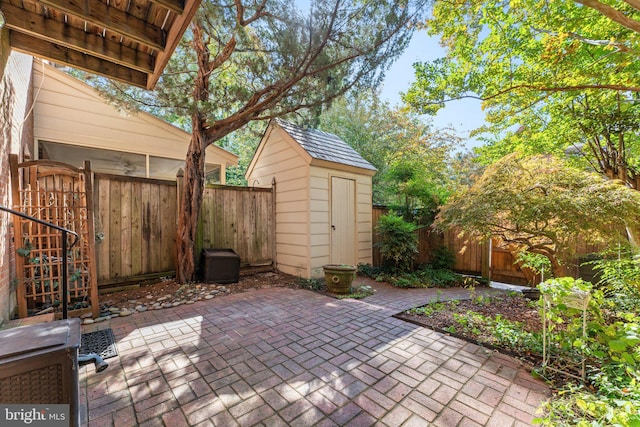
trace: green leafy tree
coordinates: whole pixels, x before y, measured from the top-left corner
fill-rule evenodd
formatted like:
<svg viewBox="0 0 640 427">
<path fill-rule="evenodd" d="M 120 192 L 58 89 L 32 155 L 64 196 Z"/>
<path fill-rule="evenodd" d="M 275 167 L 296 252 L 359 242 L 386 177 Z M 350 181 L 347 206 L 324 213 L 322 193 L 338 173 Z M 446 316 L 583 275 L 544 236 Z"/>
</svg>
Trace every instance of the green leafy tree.
<svg viewBox="0 0 640 427">
<path fill-rule="evenodd" d="M 480 150 L 487 164 L 511 152 L 559 154 L 567 150 L 580 155 L 580 159 L 607 176 L 622 179 L 636 189 L 638 180 L 638 133 L 639 129 L 637 94 L 640 90 L 637 77 L 640 65 L 636 59 L 640 50 L 636 19 L 640 16 L 637 6 L 631 2 L 617 3 L 615 8 L 593 0 L 575 2 L 555 0 L 541 3 L 532 0 L 476 2 L 458 0 L 451 2 L 436 2 L 432 19 L 427 22 L 430 33 L 441 35 L 447 54 L 446 58 L 415 65 L 416 81 L 405 95 L 405 100 L 421 112 L 435 112 L 450 100 L 465 98 L 480 99 L 490 125 L 478 131 L 488 145 Z"/>
<path fill-rule="evenodd" d="M 373 203 L 388 205 L 398 208 L 405 212 L 422 209 L 432 212 L 446 197 L 453 185 L 451 166 L 455 151 L 461 144 L 461 139 L 450 129 L 435 129 L 431 123 L 404 108 L 391 108 L 388 103 L 381 101 L 377 92 L 371 90 L 352 92 L 333 102 L 331 107 L 320 116 L 319 129 L 338 135 L 378 169 L 373 178 Z"/>
<path fill-rule="evenodd" d="M 440 212 L 438 222 L 439 226 L 458 227 L 471 236 L 483 238 L 497 237 L 515 252 L 526 251 L 546 256 L 550 260 L 555 277 L 567 276 L 565 258 L 570 255 L 579 237 L 591 242 L 613 244 L 625 238 L 625 225 L 634 222 L 640 213 L 640 193 L 625 186 L 619 180 L 609 180 L 599 174 L 586 172 L 570 166 L 564 161 L 550 155 L 525 157 L 512 153 L 488 167 L 480 179 L 469 189 L 456 195 Z"/>
<path fill-rule="evenodd" d="M 413 31 L 412 22 L 420 16 L 425 0 L 374 0 L 370 1 L 320 0 L 310 2 L 307 12 L 302 12 L 291 0 L 218 2 L 205 0 L 165 72 L 154 93 L 141 92 L 119 86 L 111 92 L 115 98 L 167 115 L 189 116 L 192 136 L 186 157 L 183 196 L 179 212 L 177 245 L 178 251 L 177 281 L 185 283 L 194 279 L 195 264 L 193 252 L 197 220 L 202 202 L 205 148 L 253 121 L 264 121 L 302 109 L 315 110 L 359 84 L 364 87 L 377 84 L 388 66 L 404 49 Z"/>
</svg>

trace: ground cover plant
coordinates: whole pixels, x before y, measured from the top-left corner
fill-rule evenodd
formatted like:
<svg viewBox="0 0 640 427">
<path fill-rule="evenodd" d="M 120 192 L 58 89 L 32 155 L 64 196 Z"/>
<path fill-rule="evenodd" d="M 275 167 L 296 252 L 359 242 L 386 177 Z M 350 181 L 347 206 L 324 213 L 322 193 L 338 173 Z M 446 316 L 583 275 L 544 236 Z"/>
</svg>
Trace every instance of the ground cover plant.
<svg viewBox="0 0 640 427">
<path fill-rule="evenodd" d="M 358 267 L 358 274 L 375 280 L 379 282 L 386 282 L 394 286 L 402 288 L 438 288 L 461 287 L 482 286 L 486 286 L 486 281 L 480 278 L 466 276 L 456 273 L 452 270 L 447 268 L 438 268 L 433 264 L 427 264 L 409 272 L 392 273 L 387 269 L 383 267 L 374 267 L 368 264 L 360 264 Z"/>
<path fill-rule="evenodd" d="M 542 357 L 542 306 L 540 301 L 533 302 L 514 294 L 492 297 L 478 296 L 466 301 L 439 301 L 404 312 L 399 317 L 511 354 L 528 363 L 534 373 L 549 381 L 554 387 L 554 397 L 543 406 L 544 414 L 535 420 L 538 425 L 550 426 L 640 426 L 640 319 L 637 315 L 638 305 L 630 310 L 628 306 L 622 308 L 614 303 L 622 296 L 619 292 L 607 294 L 605 283 L 595 287 L 589 283 L 566 277 L 550 280 L 539 286 L 552 303 L 545 314 L 551 325 L 548 329 L 554 350 L 565 355 L 578 354 L 586 357 L 586 379 L 584 383 L 568 376 L 541 369 Z M 566 297 L 577 291 L 588 292 L 591 297 L 587 308 L 586 337 L 582 333 L 582 319 L 578 310 L 565 303 Z M 626 262 L 627 271 L 617 270 L 627 277 L 632 274 Z M 607 261 L 607 270 L 612 273 L 611 261 Z M 637 269 L 637 263 L 630 266 Z"/>
</svg>

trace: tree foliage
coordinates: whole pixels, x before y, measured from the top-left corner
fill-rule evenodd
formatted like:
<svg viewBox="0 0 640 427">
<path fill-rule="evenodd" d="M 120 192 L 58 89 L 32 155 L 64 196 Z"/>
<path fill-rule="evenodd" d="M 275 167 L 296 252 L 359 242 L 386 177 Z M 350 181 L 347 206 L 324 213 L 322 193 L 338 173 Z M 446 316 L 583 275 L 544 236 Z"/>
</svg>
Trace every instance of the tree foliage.
<svg viewBox="0 0 640 427">
<path fill-rule="evenodd" d="M 441 35 L 447 54 L 446 58 L 415 65 L 416 81 L 405 95 L 405 100 L 421 112 L 435 112 L 449 100 L 469 97 L 481 99 L 490 126 L 477 130 L 488 144 L 480 150 L 486 164 L 512 152 L 559 154 L 567 150 L 581 155 L 581 161 L 590 163 L 595 169 L 608 176 L 624 180 L 633 187 L 637 187 L 639 134 L 638 107 L 639 34 L 628 26 L 621 25 L 613 8 L 592 0 L 579 2 L 589 7 L 572 2 L 554 0 L 540 3 L 532 0 L 475 2 L 458 0 L 451 2 L 436 2 L 433 17 L 427 23 L 430 33 Z M 633 22 L 640 14 L 631 2 L 615 2 L 619 12 Z"/>
<path fill-rule="evenodd" d="M 378 169 L 373 178 L 373 201 L 377 204 L 388 205 L 404 212 L 413 212 L 417 209 L 423 209 L 430 213 L 445 201 L 454 184 L 451 166 L 456 150 L 461 146 L 461 139 L 450 129 L 437 129 L 429 122 L 404 108 L 391 108 L 388 103 L 381 101 L 377 92 L 372 90 L 353 92 L 333 102 L 331 107 L 320 116 L 319 129 L 338 135 Z"/>
<path fill-rule="evenodd" d="M 141 92 L 120 86 L 113 86 L 112 94 L 114 98 L 171 116 L 190 116 L 191 142 L 186 156 L 184 185 L 178 225 L 178 262 L 177 281 L 184 282 L 194 279 L 195 264 L 193 251 L 197 220 L 202 200 L 205 148 L 253 121 L 266 120 L 302 109 L 319 109 L 325 103 L 359 85 L 370 86 L 379 82 L 387 67 L 404 49 L 413 30 L 412 22 L 419 18 L 425 0 L 312 0 L 307 11 L 302 12 L 292 0 L 236 0 L 230 3 L 205 0 L 167 68 L 154 93 Z"/>
<path fill-rule="evenodd" d="M 507 156 L 487 168 L 482 177 L 468 190 L 456 195 L 441 211 L 438 220 L 439 225 L 459 228 L 470 235 L 478 237 L 496 237 L 516 251 L 524 250 L 548 256 L 557 278 L 565 275 L 561 265 L 571 253 L 579 238 L 594 243 L 615 243 L 625 238 L 625 225 L 633 223 L 640 213 L 640 193 L 625 186 L 618 180 L 609 180 L 596 173 L 587 172 L 570 166 L 564 161 L 549 155 L 541 155 L 526 157 L 516 153 Z"/>
</svg>

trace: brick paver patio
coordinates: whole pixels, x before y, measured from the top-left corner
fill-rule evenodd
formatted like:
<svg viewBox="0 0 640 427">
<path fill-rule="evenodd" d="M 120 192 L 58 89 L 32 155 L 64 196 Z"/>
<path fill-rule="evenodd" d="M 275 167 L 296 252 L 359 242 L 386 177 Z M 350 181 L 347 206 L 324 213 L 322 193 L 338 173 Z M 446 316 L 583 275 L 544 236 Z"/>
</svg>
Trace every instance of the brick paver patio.
<svg viewBox="0 0 640 427">
<path fill-rule="evenodd" d="M 377 294 L 364 300 L 337 300 L 308 291 L 279 288 L 257 290 L 163 310 L 150 311 L 92 326 L 85 331 L 111 327 L 116 337 L 119 357 L 108 359 L 111 367 L 97 375 L 91 365 L 80 368 L 82 425 L 97 426 L 326 426 L 530 426 L 538 404 L 548 397 L 548 387 L 533 378 L 514 359 L 469 343 L 391 317 L 405 308 L 423 304 L 434 298 L 445 299 L 468 296 L 465 290 L 402 290 L 379 284 Z"/>
</svg>

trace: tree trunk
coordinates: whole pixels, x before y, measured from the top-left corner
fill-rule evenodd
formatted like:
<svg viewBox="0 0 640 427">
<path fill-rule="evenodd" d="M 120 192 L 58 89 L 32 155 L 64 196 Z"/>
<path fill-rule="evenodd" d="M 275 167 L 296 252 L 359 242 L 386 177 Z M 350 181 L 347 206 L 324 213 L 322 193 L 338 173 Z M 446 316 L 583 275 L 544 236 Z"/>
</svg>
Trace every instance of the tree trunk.
<svg viewBox="0 0 640 427">
<path fill-rule="evenodd" d="M 566 264 L 562 264 L 555 256 L 549 256 L 549 260 L 551 261 L 551 265 L 553 274 L 556 278 L 571 276 L 569 269 Z"/>
<path fill-rule="evenodd" d="M 177 256 L 176 279 L 178 283 L 187 283 L 195 280 L 195 256 L 194 252 L 199 214 L 202 203 L 204 184 L 205 149 L 207 145 L 205 130 L 207 129 L 207 117 L 196 106 L 195 111 L 192 115 L 192 136 L 186 157 L 182 195 L 178 217 L 177 242 Z M 202 101 L 207 101 L 209 97 L 210 55 L 205 36 L 200 27 L 194 24 L 192 30 L 194 34 L 193 43 L 197 56 L 198 72 L 194 82 L 193 97 L 197 104 Z"/>
<path fill-rule="evenodd" d="M 194 250 L 198 219 L 202 202 L 204 183 L 204 151 L 206 147 L 203 131 L 204 120 L 199 113 L 194 113 L 192 117 L 193 131 L 186 158 L 182 194 L 178 224 L 177 254 L 178 263 L 176 271 L 176 279 L 178 283 L 187 283 L 195 280 L 195 257 Z"/>
</svg>

